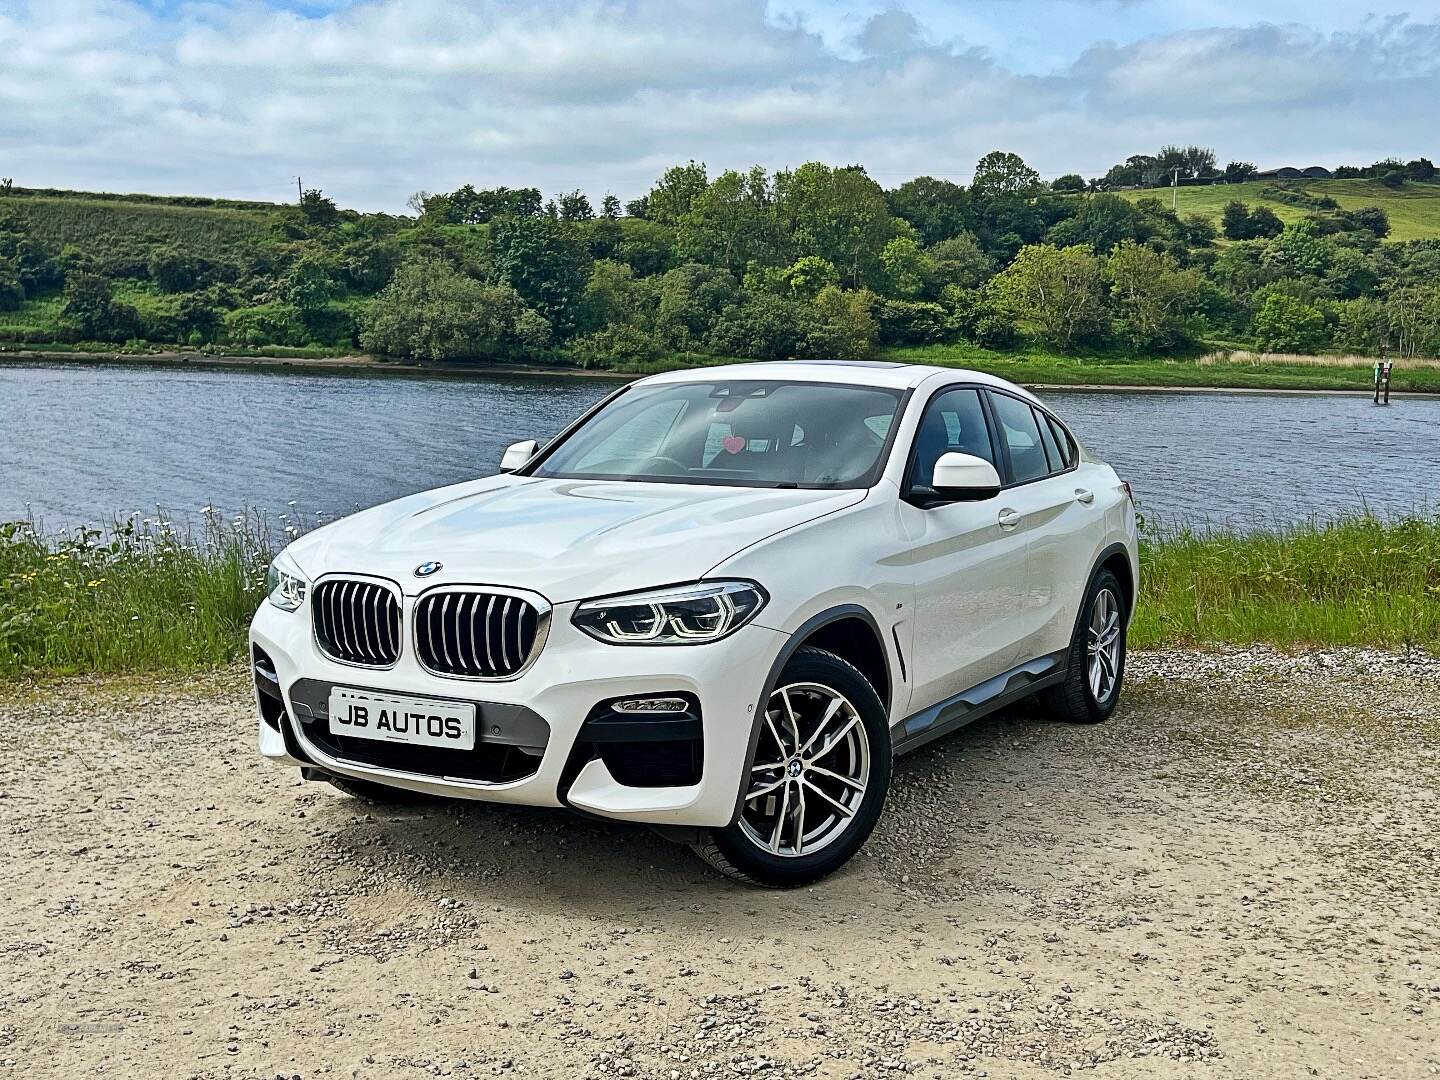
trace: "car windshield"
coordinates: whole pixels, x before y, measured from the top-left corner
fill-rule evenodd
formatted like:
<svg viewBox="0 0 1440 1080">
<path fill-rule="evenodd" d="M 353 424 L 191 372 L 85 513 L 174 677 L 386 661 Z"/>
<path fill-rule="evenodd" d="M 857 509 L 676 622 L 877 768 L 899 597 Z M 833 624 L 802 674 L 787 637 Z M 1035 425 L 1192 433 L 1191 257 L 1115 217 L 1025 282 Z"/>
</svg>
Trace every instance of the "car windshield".
<svg viewBox="0 0 1440 1080">
<path fill-rule="evenodd" d="M 854 488 L 871 486 L 883 465 L 882 456 L 901 398 L 900 391 L 862 386 L 776 381 L 718 381 L 639 387 L 618 395 L 525 472 L 539 477 L 799 488 Z"/>
</svg>

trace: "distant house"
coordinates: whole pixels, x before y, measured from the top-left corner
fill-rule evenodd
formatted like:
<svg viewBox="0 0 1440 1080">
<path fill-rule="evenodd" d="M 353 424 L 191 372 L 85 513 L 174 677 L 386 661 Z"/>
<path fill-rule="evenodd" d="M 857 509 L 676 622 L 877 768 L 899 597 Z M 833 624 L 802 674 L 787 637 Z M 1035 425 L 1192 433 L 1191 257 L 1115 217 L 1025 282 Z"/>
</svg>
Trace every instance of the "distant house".
<svg viewBox="0 0 1440 1080">
<path fill-rule="evenodd" d="M 1256 174 L 1258 179 L 1273 180 L 1316 179 L 1332 179 L 1332 172 L 1323 166 L 1313 165 L 1302 169 L 1288 166 L 1270 169 L 1261 171 Z"/>
</svg>

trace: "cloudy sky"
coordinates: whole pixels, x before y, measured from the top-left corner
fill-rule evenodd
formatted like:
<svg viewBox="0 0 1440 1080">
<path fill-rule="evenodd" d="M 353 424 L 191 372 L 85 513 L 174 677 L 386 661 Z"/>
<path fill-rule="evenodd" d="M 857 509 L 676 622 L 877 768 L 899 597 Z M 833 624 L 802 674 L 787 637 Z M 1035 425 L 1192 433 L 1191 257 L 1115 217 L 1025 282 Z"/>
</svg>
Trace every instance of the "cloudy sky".
<svg viewBox="0 0 1440 1080">
<path fill-rule="evenodd" d="M 0 173 L 21 185 L 283 199 L 292 196 L 296 173 L 350 207 L 395 210 L 414 189 L 446 190 L 467 182 L 637 195 L 664 166 L 694 157 L 712 168 L 860 162 L 886 187 L 923 172 L 967 181 L 976 158 L 992 148 L 1015 149 L 1048 178 L 1069 170 L 1094 175 L 1125 156 L 1171 142 L 1198 142 L 1260 165 L 1365 162 L 1387 155 L 1440 157 L 1440 0 L 1391 6 L 1374 0 L 1011 0 L 507 0 L 0 0 Z"/>
</svg>

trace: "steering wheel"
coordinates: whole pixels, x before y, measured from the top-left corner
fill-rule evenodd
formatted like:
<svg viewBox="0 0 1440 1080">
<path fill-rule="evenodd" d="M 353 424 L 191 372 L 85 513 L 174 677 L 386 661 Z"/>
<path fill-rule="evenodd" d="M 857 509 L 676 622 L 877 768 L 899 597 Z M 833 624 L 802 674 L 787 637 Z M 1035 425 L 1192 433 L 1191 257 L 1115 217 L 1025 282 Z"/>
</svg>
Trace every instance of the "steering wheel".
<svg viewBox="0 0 1440 1080">
<path fill-rule="evenodd" d="M 657 471 L 664 475 L 684 475 L 689 473 L 688 467 L 681 462 L 671 457 L 664 455 L 654 455 L 646 460 L 642 471 L 647 472 Z M 664 468 L 656 469 L 657 464 Z"/>
</svg>

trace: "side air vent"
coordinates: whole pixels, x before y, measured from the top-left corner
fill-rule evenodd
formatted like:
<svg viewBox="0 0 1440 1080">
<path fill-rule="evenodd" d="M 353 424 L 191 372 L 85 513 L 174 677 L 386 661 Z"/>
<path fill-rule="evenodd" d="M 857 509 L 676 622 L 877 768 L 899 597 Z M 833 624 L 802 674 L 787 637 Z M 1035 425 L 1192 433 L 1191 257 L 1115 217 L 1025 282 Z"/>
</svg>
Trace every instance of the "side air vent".
<svg viewBox="0 0 1440 1080">
<path fill-rule="evenodd" d="M 397 594 L 391 587 L 374 581 L 357 579 L 332 578 L 319 582 L 313 589 L 311 601 L 316 642 L 322 652 L 330 658 L 347 664 L 387 669 L 395 664 L 401 652 L 401 612 Z"/>
<path fill-rule="evenodd" d="M 444 588 L 425 593 L 418 602 L 413 615 L 416 654 L 420 664 L 432 673 L 472 679 L 502 679 L 516 676 L 528 666 L 543 644 L 543 633 L 550 610 L 521 596 L 475 588 Z"/>
</svg>

